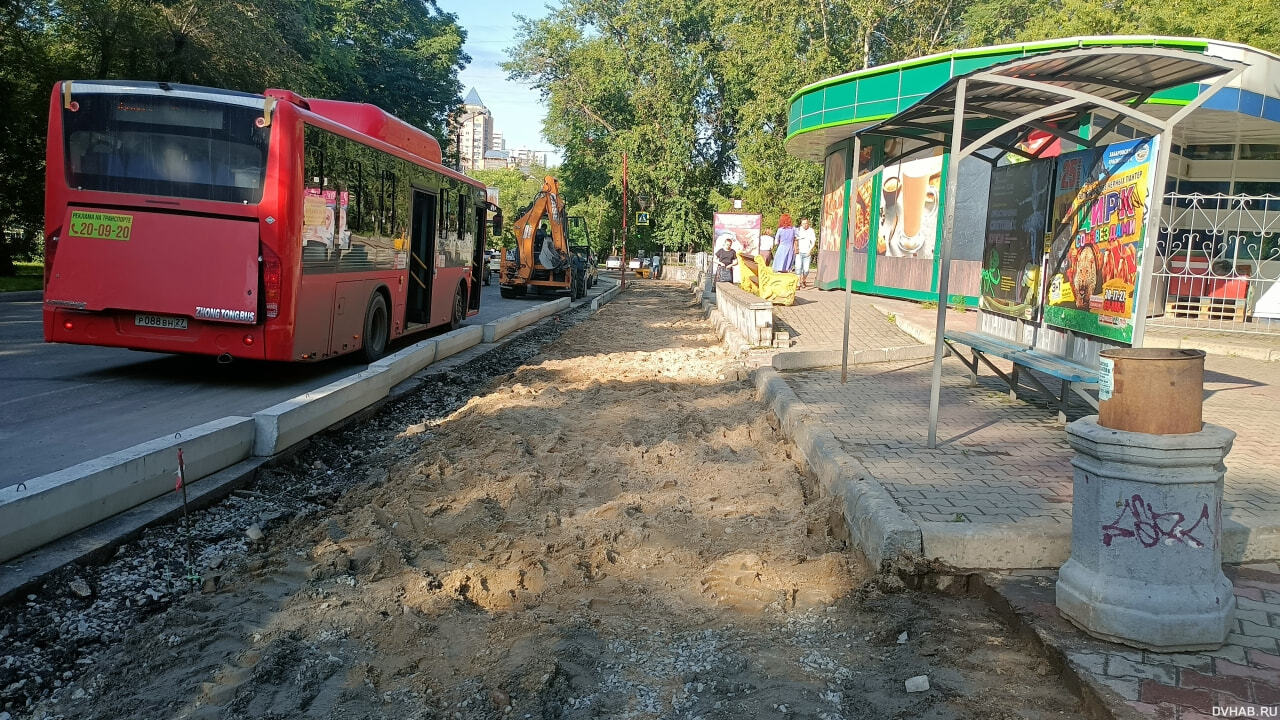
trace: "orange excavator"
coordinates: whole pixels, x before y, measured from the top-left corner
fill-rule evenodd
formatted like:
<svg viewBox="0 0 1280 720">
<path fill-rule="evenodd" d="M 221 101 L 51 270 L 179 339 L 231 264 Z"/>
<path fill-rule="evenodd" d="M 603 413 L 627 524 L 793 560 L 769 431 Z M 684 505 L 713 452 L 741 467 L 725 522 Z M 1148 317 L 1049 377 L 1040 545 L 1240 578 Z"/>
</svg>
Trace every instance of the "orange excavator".
<svg viewBox="0 0 1280 720">
<path fill-rule="evenodd" d="M 569 250 L 565 203 L 554 178 L 546 175 L 542 186 L 531 203 L 513 223 L 512 230 L 516 238 L 516 247 L 503 256 L 500 266 L 499 277 L 501 296 L 509 298 L 525 295 L 531 287 L 535 292 L 568 290 L 573 298 L 583 298 L 586 293 L 587 276 L 585 262 Z"/>
</svg>

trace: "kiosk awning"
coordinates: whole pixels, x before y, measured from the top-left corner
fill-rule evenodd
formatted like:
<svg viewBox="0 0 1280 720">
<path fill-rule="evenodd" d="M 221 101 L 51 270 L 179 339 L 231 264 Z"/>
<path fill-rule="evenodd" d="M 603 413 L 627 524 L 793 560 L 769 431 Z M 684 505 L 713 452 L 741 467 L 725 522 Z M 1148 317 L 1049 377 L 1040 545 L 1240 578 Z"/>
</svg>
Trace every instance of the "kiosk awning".
<svg viewBox="0 0 1280 720">
<path fill-rule="evenodd" d="M 957 108 L 962 108 L 964 156 L 987 146 L 1028 158 L 1035 156 L 1016 146 L 1023 132 L 1039 129 L 1073 143 L 1090 147 L 1124 119 L 1155 135 L 1165 131 L 1238 74 L 1244 65 L 1216 57 L 1174 49 L 1147 47 L 1091 47 L 1022 58 L 956 77 L 914 105 L 891 118 L 857 131 L 856 136 L 876 135 L 901 139 L 902 151 L 894 157 L 885 159 L 885 165 L 930 148 L 950 146 Z M 1169 88 L 1215 79 L 1219 81 L 1171 118 L 1159 117 L 1139 107 L 1154 94 Z M 1091 114 L 1111 117 L 1110 127 L 1081 138 L 1076 129 Z M 962 93 L 963 105 L 956 103 Z"/>
</svg>

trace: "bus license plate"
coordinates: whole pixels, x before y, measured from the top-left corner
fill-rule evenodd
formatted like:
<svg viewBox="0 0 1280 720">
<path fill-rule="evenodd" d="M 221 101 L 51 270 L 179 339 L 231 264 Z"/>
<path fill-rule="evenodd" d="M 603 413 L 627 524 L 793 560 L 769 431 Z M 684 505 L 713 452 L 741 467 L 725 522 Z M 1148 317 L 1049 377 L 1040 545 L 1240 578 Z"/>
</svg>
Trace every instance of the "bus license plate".
<svg viewBox="0 0 1280 720">
<path fill-rule="evenodd" d="M 140 314 L 135 315 L 135 325 L 141 327 L 146 327 L 170 329 L 184 330 L 188 329 L 188 318 Z"/>
</svg>

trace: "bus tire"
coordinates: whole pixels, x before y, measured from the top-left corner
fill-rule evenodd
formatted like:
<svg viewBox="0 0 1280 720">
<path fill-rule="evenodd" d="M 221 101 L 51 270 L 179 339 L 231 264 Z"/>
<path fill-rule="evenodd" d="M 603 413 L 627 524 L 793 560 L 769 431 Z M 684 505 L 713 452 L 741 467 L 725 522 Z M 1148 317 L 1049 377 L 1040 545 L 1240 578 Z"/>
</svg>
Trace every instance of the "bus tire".
<svg viewBox="0 0 1280 720">
<path fill-rule="evenodd" d="M 508 299 L 512 299 L 518 296 L 515 287 L 500 287 L 500 294 L 502 298 Z"/>
<path fill-rule="evenodd" d="M 461 326 L 466 316 L 466 302 L 465 283 L 460 283 L 455 293 L 450 320 L 450 329 L 457 329 Z"/>
<path fill-rule="evenodd" d="M 362 350 L 362 356 L 367 362 L 372 363 L 385 355 L 389 339 L 389 316 L 386 301 L 381 292 L 375 292 L 370 301 L 365 316 Z"/>
</svg>

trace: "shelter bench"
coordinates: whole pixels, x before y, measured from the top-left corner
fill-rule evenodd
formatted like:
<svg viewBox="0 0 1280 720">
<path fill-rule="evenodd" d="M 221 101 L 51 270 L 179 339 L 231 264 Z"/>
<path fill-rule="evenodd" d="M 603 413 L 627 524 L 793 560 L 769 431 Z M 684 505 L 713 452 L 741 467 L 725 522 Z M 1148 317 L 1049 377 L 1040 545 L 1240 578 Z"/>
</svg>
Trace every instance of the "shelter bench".
<svg viewBox="0 0 1280 720">
<path fill-rule="evenodd" d="M 1019 368 L 1024 367 L 1057 378 L 1061 381 L 1061 390 L 1057 393 L 1050 390 L 1033 374 L 1026 372 L 1025 377 L 1033 385 L 1054 400 L 1058 410 L 1058 423 L 1065 425 L 1068 400 L 1073 391 L 1096 409 L 1098 405 L 1097 400 L 1078 386 L 1098 383 L 1098 371 L 1070 360 L 1039 351 L 1029 346 L 987 334 L 948 330 L 944 335 L 944 342 L 952 352 L 969 370 L 971 385 L 976 385 L 980 363 L 984 364 L 999 376 L 1010 388 L 1009 397 L 1016 400 L 1020 376 Z M 1007 374 L 998 368 L 988 359 L 988 355 L 1002 358 L 1012 363 L 1012 371 Z M 966 358 L 956 345 L 970 347 L 970 358 Z"/>
</svg>

